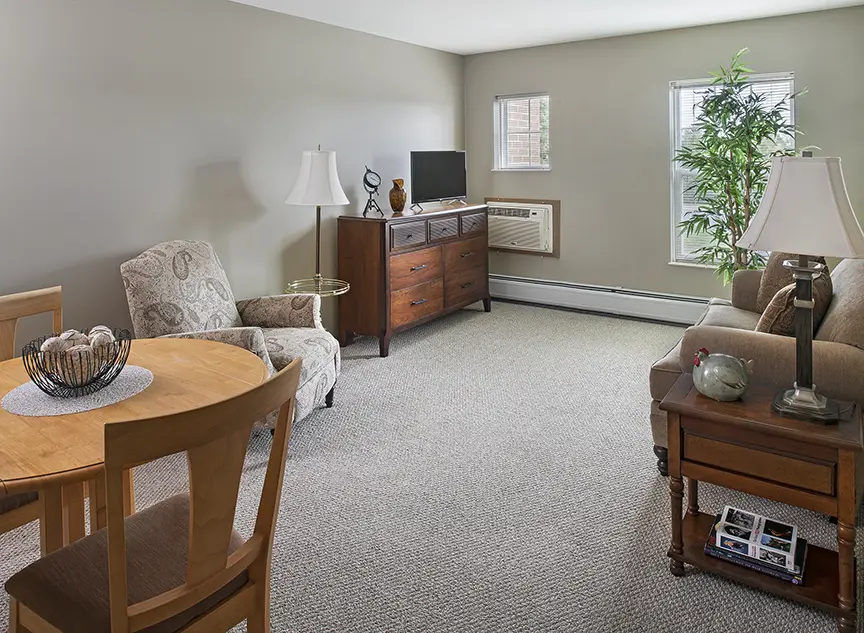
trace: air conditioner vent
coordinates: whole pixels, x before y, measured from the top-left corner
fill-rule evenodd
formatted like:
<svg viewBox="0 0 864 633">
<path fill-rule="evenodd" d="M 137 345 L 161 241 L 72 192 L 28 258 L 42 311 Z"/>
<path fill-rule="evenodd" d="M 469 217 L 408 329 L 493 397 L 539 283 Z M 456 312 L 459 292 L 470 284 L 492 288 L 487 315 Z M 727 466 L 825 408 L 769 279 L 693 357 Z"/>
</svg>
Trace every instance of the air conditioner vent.
<svg viewBox="0 0 864 633">
<path fill-rule="evenodd" d="M 531 217 L 531 209 L 525 208 L 506 208 L 494 206 L 489 206 L 489 215 L 492 215 L 504 217 L 516 217 L 527 218 Z"/>
<path fill-rule="evenodd" d="M 496 201 L 489 204 L 488 215 L 488 237 L 490 249 L 497 249 L 515 252 L 555 255 L 553 235 L 554 228 L 553 205 L 544 203 L 536 203 Z"/>
</svg>

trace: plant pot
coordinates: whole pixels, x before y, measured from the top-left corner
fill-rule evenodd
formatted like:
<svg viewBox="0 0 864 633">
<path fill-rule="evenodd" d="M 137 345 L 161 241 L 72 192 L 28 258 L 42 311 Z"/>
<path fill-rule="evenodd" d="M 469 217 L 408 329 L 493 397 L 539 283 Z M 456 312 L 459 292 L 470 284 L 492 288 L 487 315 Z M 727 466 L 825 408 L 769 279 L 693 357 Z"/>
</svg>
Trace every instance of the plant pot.
<svg viewBox="0 0 864 633">
<path fill-rule="evenodd" d="M 392 181 L 394 186 L 389 193 L 389 199 L 391 208 L 394 214 L 401 214 L 405 207 L 407 200 L 407 193 L 404 189 L 404 179 L 395 179 Z"/>
</svg>

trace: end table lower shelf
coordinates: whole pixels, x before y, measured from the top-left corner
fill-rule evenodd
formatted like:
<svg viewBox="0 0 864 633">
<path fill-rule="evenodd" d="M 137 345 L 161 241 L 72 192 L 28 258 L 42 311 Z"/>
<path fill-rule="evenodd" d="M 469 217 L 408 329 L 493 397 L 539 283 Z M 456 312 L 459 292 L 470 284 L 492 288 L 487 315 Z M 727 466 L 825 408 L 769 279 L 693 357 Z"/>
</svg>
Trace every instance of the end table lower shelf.
<svg viewBox="0 0 864 633">
<path fill-rule="evenodd" d="M 683 554 L 677 555 L 670 549 L 668 556 L 680 562 L 686 563 L 708 572 L 829 612 L 836 616 L 849 615 L 838 604 L 839 583 L 838 578 L 838 552 L 818 547 L 808 543 L 807 558 L 803 585 L 797 585 L 774 578 L 765 574 L 712 557 L 704 553 L 704 547 L 715 518 L 713 515 L 700 512 L 695 516 L 687 512 L 683 520 L 682 532 L 683 538 Z"/>
</svg>

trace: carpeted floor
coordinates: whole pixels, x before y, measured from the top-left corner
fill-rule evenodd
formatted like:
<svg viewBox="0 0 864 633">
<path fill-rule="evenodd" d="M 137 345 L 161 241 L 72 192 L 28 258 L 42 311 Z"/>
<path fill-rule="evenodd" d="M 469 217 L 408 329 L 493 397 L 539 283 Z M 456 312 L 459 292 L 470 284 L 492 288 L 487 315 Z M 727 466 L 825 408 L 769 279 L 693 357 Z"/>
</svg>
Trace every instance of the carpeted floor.
<svg viewBox="0 0 864 633">
<path fill-rule="evenodd" d="M 274 554 L 272 618 L 274 632 L 410 631 L 461 632 L 707 632 L 754 631 L 826 633 L 835 630 L 833 620 L 822 613 L 693 570 L 681 580 L 668 573 L 669 505 L 667 481 L 656 472 L 648 416 L 648 367 L 680 337 L 681 328 L 495 302 L 491 315 L 472 309 L 394 337 L 389 359 L 377 358 L 377 342 L 365 338 L 346 349 L 335 409 L 320 410 L 294 427 Z M 819 515 L 703 485 L 702 507 L 717 509 L 729 502 L 799 524 L 802 534 L 818 545 L 834 545 L 833 528 Z M 237 517 L 238 529 L 248 534 L 253 523 L 269 444 L 269 434 L 256 436 L 251 443 Z M 139 507 L 186 487 L 183 460 L 173 458 L 136 471 Z M 0 538 L 0 582 L 38 556 L 37 531 L 29 526 Z M 0 622 L 6 622 L 6 605 L 0 602 Z"/>
</svg>

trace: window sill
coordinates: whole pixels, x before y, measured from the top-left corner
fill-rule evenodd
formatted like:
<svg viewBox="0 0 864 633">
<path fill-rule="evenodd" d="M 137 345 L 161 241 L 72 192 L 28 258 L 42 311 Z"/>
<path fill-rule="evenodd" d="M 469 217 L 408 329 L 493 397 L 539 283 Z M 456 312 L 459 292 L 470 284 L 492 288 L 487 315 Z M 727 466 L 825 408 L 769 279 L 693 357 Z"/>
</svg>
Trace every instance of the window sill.
<svg viewBox="0 0 864 633">
<path fill-rule="evenodd" d="M 688 268 L 694 268 L 701 269 L 714 270 L 716 266 L 701 263 L 697 262 L 677 261 L 671 261 L 667 264 L 671 266 L 676 266 Z"/>
<path fill-rule="evenodd" d="M 547 172 L 551 171 L 551 167 L 542 167 L 532 168 L 526 167 L 524 168 L 494 168 L 490 171 L 495 172 Z"/>
</svg>

